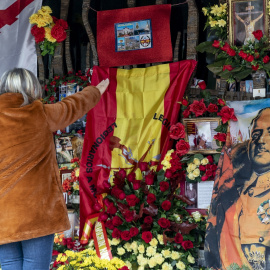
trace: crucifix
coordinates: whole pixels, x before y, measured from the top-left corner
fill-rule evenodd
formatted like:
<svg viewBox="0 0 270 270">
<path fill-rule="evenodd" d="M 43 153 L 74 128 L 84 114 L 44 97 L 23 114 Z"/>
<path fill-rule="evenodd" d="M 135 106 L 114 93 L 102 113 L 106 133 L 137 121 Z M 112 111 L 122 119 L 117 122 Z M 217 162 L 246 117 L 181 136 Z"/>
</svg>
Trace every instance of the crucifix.
<svg viewBox="0 0 270 270">
<path fill-rule="evenodd" d="M 250 41 L 255 41 L 255 39 L 252 33 L 255 29 L 255 26 L 256 22 L 260 20 L 263 16 L 263 12 L 261 11 L 252 11 L 254 8 L 255 7 L 251 5 L 251 2 L 248 2 L 248 6 L 246 8 L 246 12 L 236 13 L 235 14 L 237 19 L 244 24 L 245 28 L 245 33 L 246 33 L 245 37 L 244 44 L 247 44 L 247 41 L 252 40 Z M 252 21 L 251 15 L 253 14 L 257 14 L 259 13 L 260 14 L 258 17 L 253 20 Z M 242 19 L 239 15 L 247 15 L 246 17 Z"/>
</svg>

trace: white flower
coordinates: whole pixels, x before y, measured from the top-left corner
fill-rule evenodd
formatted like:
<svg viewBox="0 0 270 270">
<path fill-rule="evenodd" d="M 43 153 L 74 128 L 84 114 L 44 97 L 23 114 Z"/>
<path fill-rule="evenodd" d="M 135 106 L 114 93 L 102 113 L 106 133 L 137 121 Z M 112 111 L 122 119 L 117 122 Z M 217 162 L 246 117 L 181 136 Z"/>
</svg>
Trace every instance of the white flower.
<svg viewBox="0 0 270 270">
<path fill-rule="evenodd" d="M 139 253 L 144 253 L 145 252 L 145 248 L 144 245 L 139 245 L 138 248 Z"/>
<path fill-rule="evenodd" d="M 171 251 L 169 250 L 162 250 L 161 254 L 162 252 L 162 254 L 165 258 L 169 258 L 171 255 Z"/>
<path fill-rule="evenodd" d="M 152 238 L 152 239 L 149 243 L 151 246 L 156 247 L 158 243 L 157 239 L 156 238 Z"/>
<path fill-rule="evenodd" d="M 131 244 L 130 248 L 131 246 L 131 248 L 134 252 L 136 255 L 138 252 L 138 246 L 137 242 L 133 241 Z"/>
<path fill-rule="evenodd" d="M 114 239 L 112 239 L 110 244 L 113 245 L 118 245 L 120 243 L 120 239 L 112 238 Z"/>
<path fill-rule="evenodd" d="M 157 264 L 161 265 L 164 261 L 165 260 L 162 255 L 163 254 L 157 253 L 154 255 L 155 261 L 156 259 Z"/>
<path fill-rule="evenodd" d="M 187 259 L 189 263 L 194 264 L 195 262 L 195 260 L 193 256 L 189 255 L 188 255 Z"/>
<path fill-rule="evenodd" d="M 193 163 L 197 166 L 199 166 L 201 162 L 198 158 L 194 158 L 193 161 Z"/>
<path fill-rule="evenodd" d="M 171 265 L 166 262 L 162 264 L 162 270 L 172 270 L 173 268 Z"/>
<path fill-rule="evenodd" d="M 190 180 L 194 180 L 195 178 L 194 174 L 190 172 L 188 175 L 188 177 Z"/>
<path fill-rule="evenodd" d="M 154 268 L 157 264 L 157 263 L 154 257 L 153 257 L 149 259 L 148 264 L 150 268 Z"/>
<path fill-rule="evenodd" d="M 121 256 L 121 255 L 125 254 L 125 249 L 121 247 L 118 247 L 117 250 L 117 254 Z"/>
<path fill-rule="evenodd" d="M 180 258 L 180 256 L 179 252 L 173 251 L 172 250 L 171 258 L 174 260 L 176 260 Z"/>
<path fill-rule="evenodd" d="M 193 174 L 196 178 L 197 177 L 200 175 L 200 171 L 197 167 L 193 172 Z"/>
<path fill-rule="evenodd" d="M 128 261 L 123 262 L 125 263 L 125 265 L 130 269 L 128 270 L 132 270 L 132 264 Z"/>
<path fill-rule="evenodd" d="M 143 257 L 143 256 L 139 258 L 139 260 L 137 256 L 137 261 L 140 266 L 144 266 L 148 264 L 148 259 Z"/>
<path fill-rule="evenodd" d="M 182 261 L 178 261 L 176 264 L 177 269 L 184 270 L 186 268 L 184 263 Z"/>
<path fill-rule="evenodd" d="M 201 164 L 203 165 L 207 165 L 209 162 L 207 158 L 205 158 L 201 160 Z"/>
<path fill-rule="evenodd" d="M 201 220 L 201 215 L 199 211 L 196 211 L 191 213 L 195 221 L 198 222 Z"/>
<path fill-rule="evenodd" d="M 160 244 L 163 245 L 164 245 L 163 236 L 164 235 L 159 234 L 157 237 Z"/>
<path fill-rule="evenodd" d="M 178 214 L 174 214 L 174 216 L 176 219 L 176 221 L 180 222 L 181 220 L 180 216 Z"/>
<path fill-rule="evenodd" d="M 156 248 L 151 246 L 147 247 L 146 251 L 146 255 L 149 257 L 151 257 L 155 255 L 156 253 Z"/>
<path fill-rule="evenodd" d="M 127 242 L 126 244 L 125 242 L 124 248 L 129 252 L 133 251 L 132 250 L 131 248 L 131 244 Z"/>
<path fill-rule="evenodd" d="M 140 266 L 139 265 L 138 270 L 144 270 L 144 266 Z"/>
<path fill-rule="evenodd" d="M 189 163 L 188 168 L 190 168 L 191 171 L 193 171 L 198 167 L 193 163 Z"/>
</svg>

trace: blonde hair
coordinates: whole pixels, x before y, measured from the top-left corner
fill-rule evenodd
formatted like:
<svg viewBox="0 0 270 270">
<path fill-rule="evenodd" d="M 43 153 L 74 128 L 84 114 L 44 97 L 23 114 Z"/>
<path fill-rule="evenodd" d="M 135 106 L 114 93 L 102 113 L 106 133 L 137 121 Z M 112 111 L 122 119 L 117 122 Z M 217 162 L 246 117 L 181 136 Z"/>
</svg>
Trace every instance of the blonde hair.
<svg viewBox="0 0 270 270">
<path fill-rule="evenodd" d="M 18 93 L 22 94 L 24 101 L 22 105 L 21 106 L 27 105 L 34 101 L 35 100 L 41 98 L 43 93 L 42 88 L 36 76 L 30 71 L 26 69 L 20 68 L 15 68 L 11 70 L 6 72 L 2 75 L 2 76 L 0 80 L 0 95 L 6 93 Z"/>
</svg>

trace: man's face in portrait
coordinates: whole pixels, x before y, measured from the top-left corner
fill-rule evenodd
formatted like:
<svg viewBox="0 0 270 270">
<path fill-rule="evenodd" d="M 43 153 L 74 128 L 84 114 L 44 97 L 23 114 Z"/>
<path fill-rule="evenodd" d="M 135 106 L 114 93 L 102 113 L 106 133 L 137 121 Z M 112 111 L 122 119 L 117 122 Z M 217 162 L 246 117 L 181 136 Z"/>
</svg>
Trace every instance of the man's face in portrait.
<svg viewBox="0 0 270 270">
<path fill-rule="evenodd" d="M 270 170 L 270 120 L 270 108 L 264 110 L 260 116 L 254 123 L 253 127 L 251 131 L 251 136 L 248 147 L 249 156 L 251 163 L 252 161 L 253 169 L 258 173 L 263 173 Z"/>
</svg>

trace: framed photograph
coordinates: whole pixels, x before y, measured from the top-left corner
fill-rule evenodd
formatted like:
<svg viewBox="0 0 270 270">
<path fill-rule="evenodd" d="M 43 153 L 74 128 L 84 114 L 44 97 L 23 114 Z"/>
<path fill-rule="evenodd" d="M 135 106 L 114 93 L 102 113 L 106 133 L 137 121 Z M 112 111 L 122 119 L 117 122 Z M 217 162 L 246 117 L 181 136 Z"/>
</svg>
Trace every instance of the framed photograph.
<svg viewBox="0 0 270 270">
<path fill-rule="evenodd" d="M 229 83 L 229 91 L 234 92 L 236 92 L 236 82 L 232 82 L 234 83 Z"/>
<path fill-rule="evenodd" d="M 63 182 L 67 179 L 71 179 L 71 174 L 72 170 L 67 169 L 65 170 L 60 170 L 60 176 L 62 184 L 63 184 Z"/>
<path fill-rule="evenodd" d="M 71 138 L 72 137 L 66 136 L 61 137 L 55 138 L 56 155 L 58 164 L 69 163 L 70 163 L 73 158 L 74 158 L 73 153 Z"/>
<path fill-rule="evenodd" d="M 198 199 L 197 192 L 198 194 L 197 187 L 197 183 L 193 183 L 187 182 L 185 184 L 185 196 L 190 200 L 195 203 L 186 207 L 188 209 L 198 208 L 197 205 L 197 197 Z"/>
<path fill-rule="evenodd" d="M 228 26 L 229 40 L 231 45 L 241 46 L 247 43 L 248 40 L 254 41 L 255 40 L 252 32 L 258 30 L 262 30 L 263 33 L 268 36 L 268 16 L 267 5 L 268 1 L 264 0 L 243 1 L 237 0 L 228 0 L 228 11 L 229 17 Z"/>
<path fill-rule="evenodd" d="M 220 123 L 221 119 L 221 118 L 217 117 L 213 118 L 191 118 L 183 119 L 183 123 L 185 127 L 186 133 L 186 141 L 188 141 L 190 145 L 190 149 L 189 153 L 197 153 L 199 152 L 207 154 L 208 153 L 217 153 L 216 149 L 220 148 L 219 147 L 216 143 L 214 137 L 217 133 L 215 130 Z"/>
<path fill-rule="evenodd" d="M 246 91 L 248 93 L 252 93 L 253 91 L 253 80 L 247 80 L 245 81 Z"/>
<path fill-rule="evenodd" d="M 246 85 L 245 81 L 240 81 L 240 85 L 239 83 L 240 88 L 240 92 L 246 92 Z"/>
<path fill-rule="evenodd" d="M 218 78 L 216 80 L 216 88 L 214 88 L 218 91 L 222 90 L 221 89 L 221 80 L 222 79 Z"/>
</svg>

